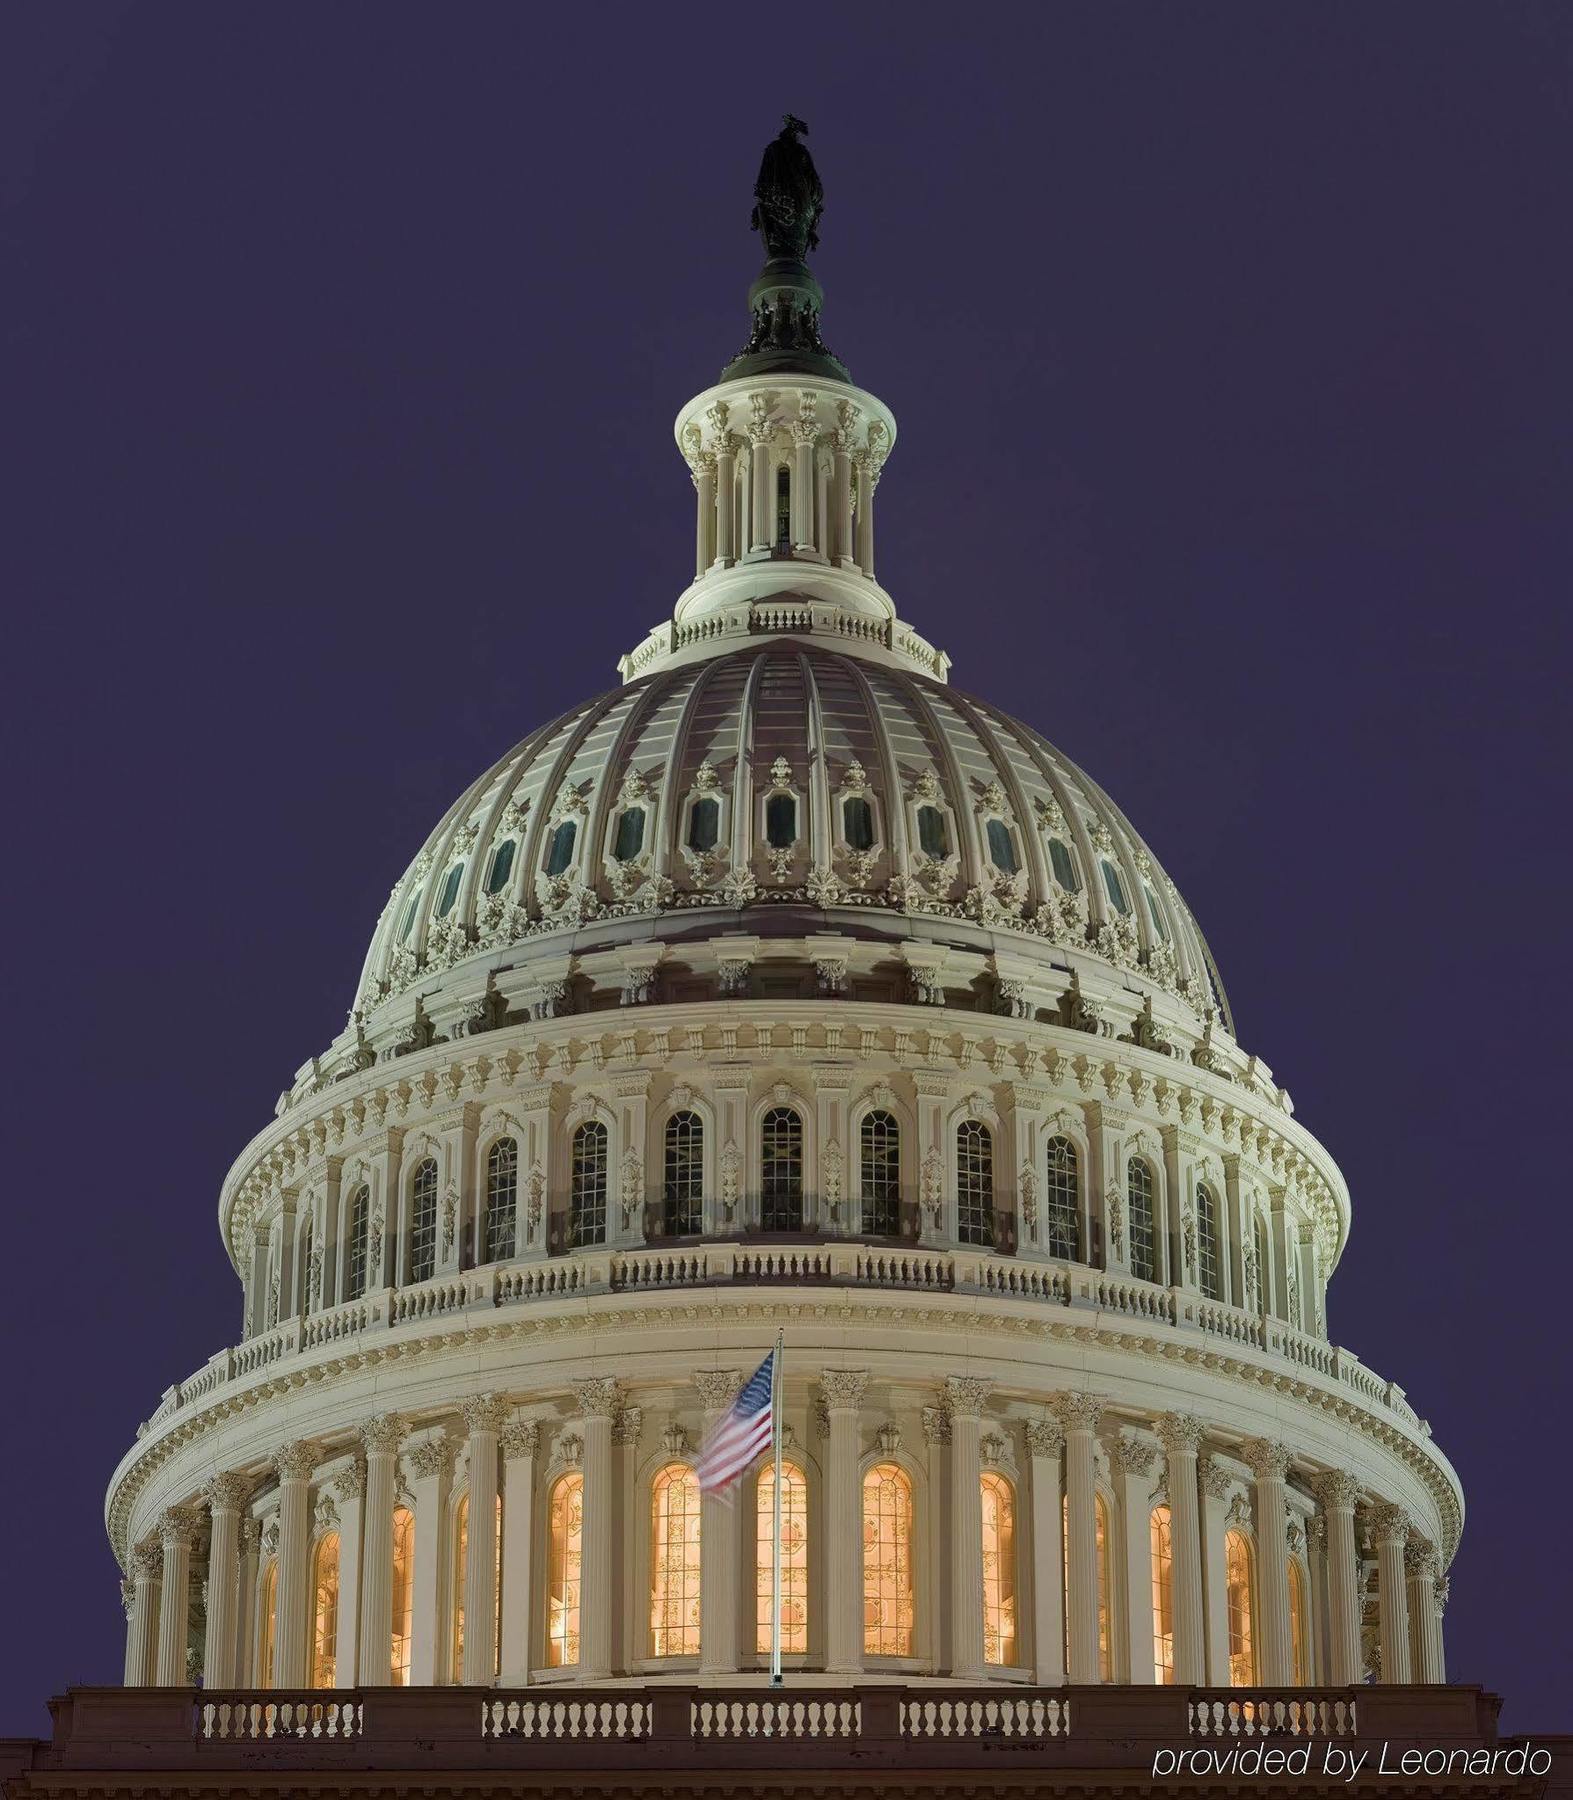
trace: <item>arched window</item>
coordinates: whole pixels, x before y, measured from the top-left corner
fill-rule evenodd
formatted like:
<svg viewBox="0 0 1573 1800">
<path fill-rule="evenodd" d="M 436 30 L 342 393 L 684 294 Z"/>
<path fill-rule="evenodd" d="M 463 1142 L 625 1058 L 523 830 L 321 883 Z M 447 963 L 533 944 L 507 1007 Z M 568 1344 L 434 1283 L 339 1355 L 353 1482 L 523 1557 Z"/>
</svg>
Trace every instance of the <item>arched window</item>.
<svg viewBox="0 0 1573 1800">
<path fill-rule="evenodd" d="M 1304 1569 L 1297 1557 L 1290 1557 L 1288 1565 L 1288 1591 L 1291 1644 L 1291 1681 L 1298 1686 L 1308 1684 L 1310 1663 L 1307 1625 L 1306 1584 Z"/>
<path fill-rule="evenodd" d="M 268 1689 L 274 1686 L 276 1663 L 276 1625 L 278 1574 L 277 1557 L 270 1557 L 264 1565 L 260 1585 L 258 1636 L 257 1682 L 259 1688 Z"/>
<path fill-rule="evenodd" d="M 439 894 L 437 909 L 437 918 L 445 918 L 452 910 L 457 898 L 464 871 L 465 865 L 462 861 L 450 867 L 445 876 Z"/>
<path fill-rule="evenodd" d="M 328 1532 L 318 1539 L 314 1550 L 312 1572 L 312 1660 L 310 1684 L 313 1688 L 330 1688 L 335 1685 L 336 1673 L 339 1603 L 339 1536 L 337 1532 Z"/>
<path fill-rule="evenodd" d="M 1196 1192 L 1198 1273 L 1199 1288 L 1206 1297 L 1215 1301 L 1221 1299 L 1217 1207 L 1213 1192 L 1207 1184 L 1199 1182 Z"/>
<path fill-rule="evenodd" d="M 718 841 L 720 809 L 718 801 L 714 797 L 702 796 L 694 801 L 690 807 L 687 847 L 696 853 L 702 854 L 713 849 Z"/>
<path fill-rule="evenodd" d="M 667 1237 L 697 1235 L 702 1229 L 703 1180 L 703 1124 L 698 1114 L 689 1109 L 672 1114 L 665 1127 L 662 1230 Z"/>
<path fill-rule="evenodd" d="M 761 1224 L 764 1231 L 798 1231 L 803 1227 L 803 1126 L 799 1114 L 791 1106 L 777 1106 L 767 1111 L 762 1122 L 761 1159 Z"/>
<path fill-rule="evenodd" d="M 452 1574 L 453 1620 L 451 1679 L 456 1682 L 462 1680 L 466 1622 L 465 1611 L 466 1574 L 469 1526 L 469 1496 L 466 1492 L 460 1495 L 455 1508 L 454 1561 Z M 502 1498 L 499 1492 L 494 1501 L 494 1581 L 493 1670 L 495 1674 L 500 1656 L 501 1582 L 501 1521 Z"/>
<path fill-rule="evenodd" d="M 875 839 L 872 807 L 867 799 L 857 794 L 843 799 L 843 834 L 847 846 L 854 851 L 865 851 L 873 847 Z"/>
<path fill-rule="evenodd" d="M 651 1485 L 650 1609 L 651 1653 L 656 1657 L 697 1656 L 700 1649 L 701 1502 L 698 1479 L 691 1465 L 673 1462 L 657 1472 Z"/>
<path fill-rule="evenodd" d="M 771 848 L 789 849 L 797 840 L 797 802 L 790 793 L 774 793 L 767 798 L 765 807 L 766 839 Z"/>
<path fill-rule="evenodd" d="M 486 895 L 495 895 L 507 885 L 511 873 L 517 846 L 515 838 L 508 838 L 494 848 L 484 884 Z"/>
<path fill-rule="evenodd" d="M 1045 1212 L 1047 1251 L 1052 1256 L 1071 1261 L 1080 1260 L 1080 1204 L 1077 1149 L 1073 1142 L 1061 1134 L 1049 1139 L 1047 1150 L 1047 1186 Z"/>
<path fill-rule="evenodd" d="M 547 1659 L 551 1667 L 577 1666 L 580 1659 L 580 1613 L 583 1507 L 583 1475 L 576 1470 L 561 1474 L 550 1490 L 548 1512 Z"/>
<path fill-rule="evenodd" d="M 781 1643 L 782 1655 L 807 1654 L 808 1632 L 807 1482 L 801 1467 L 783 1459 L 781 1494 Z M 756 1649 L 761 1656 L 770 1654 L 772 1629 L 775 1466 L 773 1460 L 764 1464 L 756 1488 Z"/>
<path fill-rule="evenodd" d="M 917 818 L 920 850 L 925 856 L 935 859 L 942 859 L 949 855 L 948 832 L 945 813 L 939 808 L 929 804 L 917 808 Z"/>
<path fill-rule="evenodd" d="M 980 1495 L 982 1512 L 984 1663 L 1012 1667 L 1017 1659 L 1015 1516 L 1014 1494 L 1010 1482 L 995 1470 L 985 1470 L 981 1476 Z"/>
<path fill-rule="evenodd" d="M 1226 1608 L 1230 1684 L 1234 1686 L 1253 1686 L 1256 1680 L 1254 1617 L 1254 1572 L 1251 1546 L 1242 1532 L 1230 1529 L 1225 1538 Z"/>
<path fill-rule="evenodd" d="M 353 1300 L 361 1298 L 366 1290 L 369 1273 L 370 1194 L 368 1186 L 361 1184 L 350 1198 L 347 1240 L 346 1299 Z"/>
<path fill-rule="evenodd" d="M 910 1479 L 900 1465 L 886 1461 L 869 1469 L 863 1480 L 864 1649 L 866 1655 L 905 1657 L 912 1655 L 914 1623 L 912 1520 L 912 1492 Z"/>
<path fill-rule="evenodd" d="M 1154 1186 L 1151 1168 L 1143 1158 L 1130 1158 L 1127 1167 L 1127 1191 L 1132 1275 L 1139 1279 L 1153 1281 L 1157 1279 L 1157 1268 L 1154 1211 Z"/>
<path fill-rule="evenodd" d="M 1107 895 L 1115 910 L 1122 914 L 1128 914 L 1130 909 L 1120 876 L 1113 863 L 1105 859 L 1099 863 Z"/>
<path fill-rule="evenodd" d="M 1065 891 L 1073 893 L 1079 891 L 1080 883 L 1069 847 L 1059 838 L 1051 837 L 1048 841 L 1051 869 L 1055 880 Z"/>
<path fill-rule="evenodd" d="M 1174 1675 L 1173 1575 L 1171 1511 L 1167 1504 L 1153 1507 L 1150 1517 L 1153 1654 L 1157 1681 L 1161 1684 L 1172 1684 Z"/>
<path fill-rule="evenodd" d="M 488 1157 L 486 1199 L 486 1258 L 488 1262 L 508 1261 L 516 1254 L 518 1146 L 515 1139 L 509 1135 L 492 1144 Z"/>
<path fill-rule="evenodd" d="M 988 1246 L 994 1243 L 994 1194 L 991 1135 L 986 1125 L 975 1119 L 962 1120 L 957 1129 L 957 1171 L 958 1237 L 962 1244 Z"/>
<path fill-rule="evenodd" d="M 1010 829 L 1001 819 L 991 818 L 986 821 L 985 834 L 989 858 L 996 868 L 1008 876 L 1015 876 L 1019 866 L 1014 843 Z"/>
<path fill-rule="evenodd" d="M 563 875 L 572 865 L 577 832 L 577 821 L 569 817 L 556 824 L 550 839 L 545 873 L 549 878 Z"/>
<path fill-rule="evenodd" d="M 427 1156 L 417 1165 L 412 1183 L 409 1242 L 410 1248 L 409 1278 L 413 1284 L 430 1279 L 435 1270 L 438 1204 L 438 1167 L 435 1159 Z"/>
<path fill-rule="evenodd" d="M 406 1506 L 395 1507 L 393 1518 L 392 1549 L 392 1589 L 391 1684 L 396 1686 L 410 1685 L 413 1615 L 414 1515 Z"/>
<path fill-rule="evenodd" d="M 1097 1492 L 1094 1499 L 1094 1542 L 1096 1570 L 1099 1680 L 1112 1681 L 1113 1658 L 1110 1605 L 1111 1580 L 1110 1573 L 1110 1540 L 1108 1507 L 1103 1495 Z M 1067 1493 L 1062 1499 L 1062 1533 L 1064 1594 L 1069 1595 L 1069 1497 Z M 1067 1662 L 1069 1658 L 1069 1605 L 1064 1608 Z"/>
<path fill-rule="evenodd" d="M 875 1110 L 864 1115 L 860 1129 L 861 1220 L 863 1231 L 871 1235 L 898 1236 L 900 1231 L 900 1138 L 898 1121 L 889 1111 Z"/>
<path fill-rule="evenodd" d="M 605 1125 L 597 1120 L 589 1120 L 577 1127 L 572 1138 L 568 1228 L 568 1248 L 577 1248 L 605 1242 L 608 1169 L 608 1133 Z"/>
<path fill-rule="evenodd" d="M 621 863 L 630 862 L 640 854 L 642 849 L 646 819 L 645 809 L 640 806 L 629 806 L 624 809 L 619 818 L 613 849 L 614 859 Z"/>
</svg>

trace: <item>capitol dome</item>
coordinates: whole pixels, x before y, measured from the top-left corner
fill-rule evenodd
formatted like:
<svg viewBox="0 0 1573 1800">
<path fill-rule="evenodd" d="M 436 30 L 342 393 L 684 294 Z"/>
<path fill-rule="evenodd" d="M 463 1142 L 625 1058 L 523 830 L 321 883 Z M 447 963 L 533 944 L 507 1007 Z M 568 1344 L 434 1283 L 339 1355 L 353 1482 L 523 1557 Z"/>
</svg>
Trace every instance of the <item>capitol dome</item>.
<svg viewBox="0 0 1573 1800">
<path fill-rule="evenodd" d="M 989 1688 L 1169 1682 L 1220 1693 L 1443 1679 L 1442 1602 L 1463 1519 L 1459 1482 L 1401 1389 L 1328 1340 L 1325 1296 L 1350 1230 L 1346 1183 L 1235 1023 L 1202 932 L 1158 861 L 1104 791 L 1033 729 L 951 686 L 949 657 L 903 619 L 875 574 L 874 504 L 897 424 L 820 338 L 821 291 L 808 270 L 819 184 L 790 120 L 755 189 L 767 263 L 750 291 L 748 343 L 674 425 L 694 498 L 694 563 L 670 616 L 621 659 L 622 683 L 527 736 L 454 802 L 397 881 L 374 931 L 344 1030 L 304 1062 L 221 1187 L 218 1222 L 239 1284 L 237 1341 L 166 1392 L 112 1478 L 105 1517 L 124 1575 L 126 1682 L 285 1696 L 423 1683 L 518 1689 L 764 1681 L 777 1633 L 787 1678 Z M 731 1499 L 700 1491 L 698 1450 L 779 1334 L 784 1457 L 749 1468 Z M 780 1598 L 771 1560 L 776 1504 L 783 1518 Z"/>
</svg>

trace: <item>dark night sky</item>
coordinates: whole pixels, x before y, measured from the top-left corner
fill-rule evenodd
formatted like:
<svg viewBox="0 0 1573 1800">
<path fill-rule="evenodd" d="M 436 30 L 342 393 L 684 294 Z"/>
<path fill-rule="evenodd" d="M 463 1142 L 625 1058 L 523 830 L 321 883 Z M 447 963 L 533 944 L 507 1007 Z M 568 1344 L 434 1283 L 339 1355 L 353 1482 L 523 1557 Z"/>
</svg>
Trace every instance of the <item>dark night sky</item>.
<svg viewBox="0 0 1573 1800">
<path fill-rule="evenodd" d="M 100 1509 L 107 1475 L 163 1389 L 236 1336 L 241 1302 L 213 1223 L 218 1182 L 297 1067 L 341 1026 L 375 915 L 432 822 L 465 781 L 533 726 L 615 680 L 614 659 L 668 612 L 691 561 L 691 490 L 670 438 L 671 417 L 739 345 L 758 246 L 746 227 L 757 155 L 787 106 L 805 116 L 829 198 L 819 256 L 829 340 L 902 424 L 880 495 L 881 575 L 907 616 L 954 655 L 954 678 L 1039 727 L 1115 794 L 1177 878 L 1218 953 L 1247 1048 L 1263 1053 L 1350 1179 L 1355 1231 L 1330 1299 L 1334 1337 L 1406 1387 L 1461 1473 L 1470 1512 L 1447 1624 L 1450 1674 L 1506 1692 L 1511 1725 L 1566 1729 L 1568 1566 L 1567 724 L 1573 297 L 1573 10 L 1524 4 L 846 7 L 816 34 L 782 8 L 10 3 L 0 15 L 0 321 L 4 337 L 0 578 L 8 618 L 3 751 L 9 798 L 7 1289 L 0 1730 L 40 1730 L 51 1690 L 119 1677 L 124 1633 Z"/>
</svg>

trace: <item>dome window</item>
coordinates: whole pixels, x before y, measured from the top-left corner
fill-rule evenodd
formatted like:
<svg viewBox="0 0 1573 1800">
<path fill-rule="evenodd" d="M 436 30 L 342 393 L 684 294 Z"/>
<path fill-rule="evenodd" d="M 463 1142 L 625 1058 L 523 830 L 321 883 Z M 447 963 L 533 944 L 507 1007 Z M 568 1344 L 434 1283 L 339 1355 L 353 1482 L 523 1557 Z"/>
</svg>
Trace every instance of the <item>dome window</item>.
<svg viewBox="0 0 1573 1800">
<path fill-rule="evenodd" d="M 558 877 L 565 873 L 572 864 L 577 833 L 577 821 L 570 818 L 562 821 L 555 827 L 550 843 L 545 870 L 547 877 Z"/>
<path fill-rule="evenodd" d="M 420 890 L 418 889 L 409 896 L 398 932 L 398 940 L 401 944 L 407 942 L 414 924 L 420 901 Z"/>
<path fill-rule="evenodd" d="M 1154 894 L 1150 887 L 1144 886 L 1143 892 L 1147 909 L 1153 929 L 1157 937 L 1166 944 L 1169 940 L 1169 931 L 1160 911 Z"/>
<path fill-rule="evenodd" d="M 1055 880 L 1065 891 L 1073 893 L 1079 891 L 1080 883 L 1072 854 L 1067 844 L 1058 837 L 1051 837 L 1048 841 L 1051 868 Z"/>
<path fill-rule="evenodd" d="M 465 866 L 462 861 L 450 868 L 445 876 L 439 895 L 437 914 L 438 918 L 445 918 L 452 910 L 456 902 Z"/>
<path fill-rule="evenodd" d="M 986 821 L 985 832 L 989 856 L 994 866 L 1007 876 L 1015 876 L 1019 867 L 1014 844 L 1009 827 L 1000 818 L 990 818 Z"/>
<path fill-rule="evenodd" d="M 631 806 L 624 809 L 619 818 L 613 849 L 614 859 L 620 863 L 629 863 L 641 853 L 644 838 L 646 817 L 644 807 Z"/>
<path fill-rule="evenodd" d="M 846 846 L 855 851 L 866 851 L 873 847 L 875 840 L 873 812 L 868 800 L 860 796 L 850 796 L 843 801 L 843 830 Z"/>
<path fill-rule="evenodd" d="M 702 796 L 693 802 L 690 809 L 687 847 L 696 854 L 704 854 L 714 849 L 718 841 L 720 813 L 719 803 L 714 797 Z"/>
<path fill-rule="evenodd" d="M 794 796 L 788 793 L 774 793 L 767 798 L 765 810 L 766 836 L 769 847 L 776 849 L 789 849 L 797 841 L 797 805 Z"/>
<path fill-rule="evenodd" d="M 1112 862 L 1106 859 L 1099 862 L 1106 891 L 1110 902 L 1121 915 L 1127 915 L 1131 909 L 1118 873 Z"/>
<path fill-rule="evenodd" d="M 510 876 L 516 851 L 516 840 L 508 838 L 494 850 L 485 883 L 486 895 L 495 895 L 505 887 Z"/>
<path fill-rule="evenodd" d="M 920 849 L 925 856 L 936 859 L 942 859 L 949 855 L 948 829 L 945 814 L 939 807 L 924 804 L 917 809 L 917 818 Z"/>
</svg>

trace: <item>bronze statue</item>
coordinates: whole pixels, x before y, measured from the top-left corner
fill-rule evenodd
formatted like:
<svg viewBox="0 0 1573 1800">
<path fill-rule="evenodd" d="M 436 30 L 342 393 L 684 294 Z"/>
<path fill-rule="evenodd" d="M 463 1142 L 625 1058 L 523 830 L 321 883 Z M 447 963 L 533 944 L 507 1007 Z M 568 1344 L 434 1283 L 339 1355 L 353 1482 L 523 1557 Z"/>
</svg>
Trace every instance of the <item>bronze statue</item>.
<svg viewBox="0 0 1573 1800">
<path fill-rule="evenodd" d="M 811 156 L 799 137 L 809 129 L 805 123 L 790 113 L 785 116 L 780 134 L 766 146 L 754 191 L 756 203 L 751 216 L 751 227 L 761 232 L 769 259 L 805 260 L 808 251 L 818 246 L 817 225 L 823 209 L 823 190 Z"/>
</svg>

